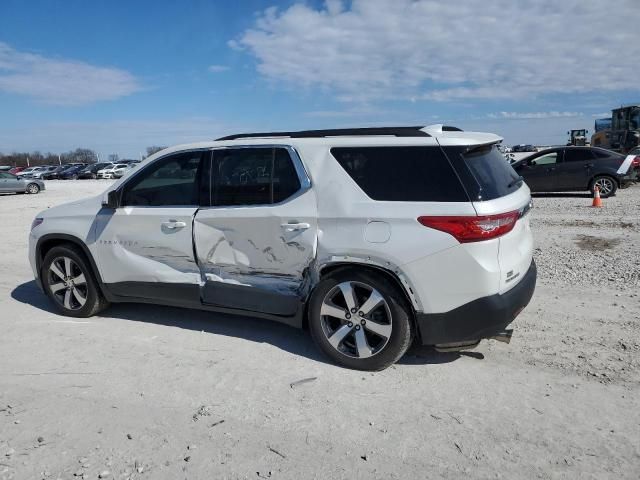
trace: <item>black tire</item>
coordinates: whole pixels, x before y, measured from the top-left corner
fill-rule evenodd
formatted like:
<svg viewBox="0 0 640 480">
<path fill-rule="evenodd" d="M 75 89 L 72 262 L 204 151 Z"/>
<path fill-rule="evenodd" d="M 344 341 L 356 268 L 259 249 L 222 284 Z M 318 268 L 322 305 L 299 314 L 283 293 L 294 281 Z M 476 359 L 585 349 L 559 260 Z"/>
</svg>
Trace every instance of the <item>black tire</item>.
<svg viewBox="0 0 640 480">
<path fill-rule="evenodd" d="M 31 194 L 37 194 L 40 192 L 40 188 L 38 184 L 34 183 L 29 183 L 26 188 L 26 193 Z"/>
<path fill-rule="evenodd" d="M 308 323 L 312 338 L 321 351 L 335 363 L 348 368 L 369 371 L 380 371 L 390 366 L 403 356 L 411 344 L 413 337 L 412 312 L 399 289 L 382 275 L 356 269 L 342 269 L 322 279 L 312 293 L 308 307 Z M 371 310 L 371 315 L 360 316 L 360 312 L 354 313 L 352 320 L 338 320 L 337 316 L 324 316 L 320 313 L 326 298 L 346 283 L 353 284 L 357 296 L 362 295 L 355 310 L 362 308 L 366 302 L 366 296 L 361 294 L 369 287 L 383 298 L 385 303 Z M 347 342 L 355 343 L 355 333 L 354 328 L 362 331 L 361 335 L 366 335 L 367 340 L 366 344 L 374 353 L 366 358 L 358 358 L 357 352 L 349 353 L 346 346 Z M 373 314 L 380 316 L 380 308 L 384 309 L 384 317 L 390 312 L 390 318 L 383 326 L 392 329 L 388 337 L 380 337 L 370 331 L 365 325 L 367 320 L 379 328 L 380 324 L 371 320 Z M 331 332 L 327 333 L 327 322 L 339 322 L 335 328 L 351 329 L 335 348 L 330 342 Z M 378 352 L 370 343 L 373 334 L 373 340 L 378 342 Z M 357 324 L 366 318 L 362 328 Z M 348 313 L 348 308 L 343 311 Z"/>
<path fill-rule="evenodd" d="M 73 244 L 65 244 L 51 248 L 45 255 L 40 272 L 40 277 L 46 294 L 61 313 L 67 316 L 81 318 L 90 317 L 108 307 L 109 303 L 102 295 L 92 269 L 83 252 Z M 86 300 L 83 306 L 70 294 L 70 300 L 75 308 L 67 308 L 59 290 L 56 294 L 52 289 L 52 285 L 58 285 L 65 282 L 50 270 L 54 262 L 60 266 L 60 260 L 70 259 L 75 266 L 72 276 L 78 277 L 81 272 L 87 285 L 82 290 L 82 294 Z M 68 289 L 64 289 L 63 297 Z M 78 283 L 78 288 L 82 284 Z"/>
<path fill-rule="evenodd" d="M 600 188 L 600 196 L 603 198 L 607 198 L 615 195 L 618 188 L 618 183 L 616 179 L 608 175 L 599 175 L 594 178 L 591 183 L 589 187 L 592 195 L 596 194 L 595 193 L 595 186 L 600 183 L 603 183 L 609 186 L 610 190 L 608 191 L 603 190 L 603 188 Z"/>
</svg>

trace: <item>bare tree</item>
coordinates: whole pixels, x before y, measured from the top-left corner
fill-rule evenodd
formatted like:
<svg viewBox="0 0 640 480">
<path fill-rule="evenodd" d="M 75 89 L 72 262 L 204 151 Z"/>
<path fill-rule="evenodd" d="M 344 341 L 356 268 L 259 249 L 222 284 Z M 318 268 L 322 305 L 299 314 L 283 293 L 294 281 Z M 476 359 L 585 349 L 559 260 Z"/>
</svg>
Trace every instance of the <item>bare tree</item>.
<svg viewBox="0 0 640 480">
<path fill-rule="evenodd" d="M 164 146 L 151 146 L 146 148 L 147 157 L 148 157 L 168 147 Z"/>
<path fill-rule="evenodd" d="M 119 155 L 117 154 L 109 154 L 108 157 L 108 161 L 112 163 L 117 163 L 119 160 Z"/>
</svg>

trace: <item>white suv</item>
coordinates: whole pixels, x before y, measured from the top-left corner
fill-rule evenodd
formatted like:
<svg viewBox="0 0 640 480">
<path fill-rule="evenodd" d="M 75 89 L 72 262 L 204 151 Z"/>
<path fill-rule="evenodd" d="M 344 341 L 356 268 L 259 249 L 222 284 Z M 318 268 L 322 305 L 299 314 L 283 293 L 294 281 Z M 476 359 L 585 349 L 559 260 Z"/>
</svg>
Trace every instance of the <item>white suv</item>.
<svg viewBox="0 0 640 480">
<path fill-rule="evenodd" d="M 470 348 L 484 338 L 510 339 L 508 326 L 529 301 L 535 288 L 536 269 L 532 259 L 532 238 L 527 214 L 531 205 L 530 191 L 497 150 L 501 138 L 492 134 L 464 132 L 453 127 L 433 126 L 245 134 L 230 136 L 215 141 L 175 147 L 156 153 L 100 196 L 46 210 L 35 218 L 30 236 L 30 261 L 37 281 L 62 313 L 80 318 L 94 315 L 112 302 L 145 302 L 251 315 L 309 329 L 319 348 L 338 364 L 358 369 L 378 371 L 397 361 L 413 340 L 442 349 Z"/>
</svg>

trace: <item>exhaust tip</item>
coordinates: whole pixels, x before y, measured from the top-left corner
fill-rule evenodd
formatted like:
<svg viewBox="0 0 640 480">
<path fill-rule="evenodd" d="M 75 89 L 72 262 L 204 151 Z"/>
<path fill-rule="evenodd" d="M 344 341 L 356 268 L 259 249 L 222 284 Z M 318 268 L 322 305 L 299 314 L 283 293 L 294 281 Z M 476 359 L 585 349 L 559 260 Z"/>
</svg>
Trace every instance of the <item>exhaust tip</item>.
<svg viewBox="0 0 640 480">
<path fill-rule="evenodd" d="M 509 344 L 511 340 L 511 338 L 513 334 L 513 329 L 508 329 L 501 332 L 500 332 L 493 336 L 487 338 L 494 340 L 505 343 Z"/>
</svg>

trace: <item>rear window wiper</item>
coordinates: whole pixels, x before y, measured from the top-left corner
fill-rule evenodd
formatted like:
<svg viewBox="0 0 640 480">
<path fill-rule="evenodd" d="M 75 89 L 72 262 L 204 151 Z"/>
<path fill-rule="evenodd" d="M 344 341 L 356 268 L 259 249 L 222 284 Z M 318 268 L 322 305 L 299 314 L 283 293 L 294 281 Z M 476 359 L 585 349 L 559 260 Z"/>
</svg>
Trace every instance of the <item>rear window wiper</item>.
<svg viewBox="0 0 640 480">
<path fill-rule="evenodd" d="M 519 177 L 513 179 L 507 186 L 507 188 L 510 188 L 517 184 L 517 183 L 525 181 L 523 180 L 525 179 L 521 176 L 517 176 Z"/>
</svg>

